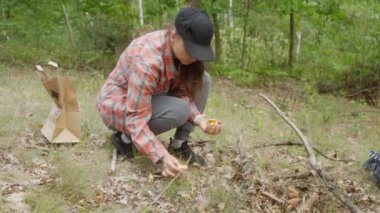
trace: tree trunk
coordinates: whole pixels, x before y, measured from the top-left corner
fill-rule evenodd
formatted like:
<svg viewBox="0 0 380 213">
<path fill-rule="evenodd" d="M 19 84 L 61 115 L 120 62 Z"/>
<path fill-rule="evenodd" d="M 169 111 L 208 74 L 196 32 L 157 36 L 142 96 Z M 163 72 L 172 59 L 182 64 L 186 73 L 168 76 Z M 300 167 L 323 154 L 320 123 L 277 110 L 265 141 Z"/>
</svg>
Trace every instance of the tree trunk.
<svg viewBox="0 0 380 213">
<path fill-rule="evenodd" d="M 214 29 L 215 41 L 214 39 L 215 47 L 215 61 L 216 63 L 220 62 L 221 54 L 222 52 L 221 41 L 219 29 L 218 16 L 216 12 L 214 12 L 212 16 L 214 24 Z"/>
<path fill-rule="evenodd" d="M 289 19 L 289 27 L 290 25 L 289 34 L 289 56 L 288 65 L 291 69 L 292 68 L 294 59 L 294 44 L 295 30 L 294 17 L 294 13 L 293 9 L 290 10 Z"/>
<path fill-rule="evenodd" d="M 301 32 L 297 32 L 296 35 L 296 41 L 295 56 L 295 61 L 297 64 L 299 57 L 300 53 L 301 39 L 302 35 Z"/>
<path fill-rule="evenodd" d="M 228 13 L 228 20 L 227 18 L 229 26 L 229 27 L 233 28 L 234 27 L 233 14 L 232 12 L 233 0 L 229 0 Z"/>
<path fill-rule="evenodd" d="M 139 0 L 139 10 L 140 24 L 142 26 L 144 26 L 144 22 L 143 11 L 143 0 Z"/>
<path fill-rule="evenodd" d="M 200 8 L 201 4 L 201 0 L 187 0 L 187 4 L 190 6 Z"/>
<path fill-rule="evenodd" d="M 4 20 L 9 20 L 10 18 L 10 8 L 9 4 L 6 4 L 6 5 L 2 10 L 2 16 L 6 19 Z M 2 3 L 4 4 L 6 3 Z"/>
<path fill-rule="evenodd" d="M 241 63 L 240 67 L 243 71 L 244 69 L 245 55 L 245 51 L 246 47 L 245 47 L 247 31 L 248 17 L 250 4 L 250 0 L 246 0 L 246 10 L 244 18 L 243 35 L 242 47 L 241 56 Z"/>
</svg>

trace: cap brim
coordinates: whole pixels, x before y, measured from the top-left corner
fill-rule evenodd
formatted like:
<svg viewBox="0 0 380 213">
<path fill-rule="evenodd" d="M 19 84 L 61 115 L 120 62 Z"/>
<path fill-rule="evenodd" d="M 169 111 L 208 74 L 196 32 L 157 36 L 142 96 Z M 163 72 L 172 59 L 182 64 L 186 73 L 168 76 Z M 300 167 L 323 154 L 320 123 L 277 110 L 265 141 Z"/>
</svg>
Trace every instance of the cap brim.
<svg viewBox="0 0 380 213">
<path fill-rule="evenodd" d="M 211 46 L 204 46 L 197 44 L 193 43 L 189 41 L 184 40 L 185 47 L 188 54 L 193 58 L 200 61 L 213 61 L 214 59 L 214 55 Z"/>
</svg>

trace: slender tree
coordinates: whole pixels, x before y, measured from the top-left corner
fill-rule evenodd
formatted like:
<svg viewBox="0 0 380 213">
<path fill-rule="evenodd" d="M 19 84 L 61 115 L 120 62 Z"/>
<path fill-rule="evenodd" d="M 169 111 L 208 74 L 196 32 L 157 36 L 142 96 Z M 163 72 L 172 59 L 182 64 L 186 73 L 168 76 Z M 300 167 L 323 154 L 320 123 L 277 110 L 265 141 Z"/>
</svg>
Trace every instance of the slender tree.
<svg viewBox="0 0 380 213">
<path fill-rule="evenodd" d="M 248 22 L 248 18 L 250 7 L 250 0 L 246 0 L 245 5 L 246 9 L 244 18 L 243 35 L 241 55 L 241 62 L 240 67 L 243 71 L 244 70 L 245 60 L 246 54 L 245 56 L 246 48 L 246 40 L 247 34 Z"/>
<path fill-rule="evenodd" d="M 190 6 L 200 8 L 201 6 L 201 0 L 187 0 L 187 4 Z"/>
<path fill-rule="evenodd" d="M 290 8 L 289 19 L 289 50 L 288 65 L 291 69 L 292 68 L 294 59 L 294 49 L 295 31 L 294 15 L 294 11 L 293 8 Z"/>
<path fill-rule="evenodd" d="M 66 26 L 68 31 L 72 47 L 75 47 L 75 45 L 72 29 L 69 19 L 67 11 L 63 0 L 61 3 L 63 12 L 64 14 Z"/>
<path fill-rule="evenodd" d="M 222 50 L 220 34 L 218 19 L 218 15 L 217 12 L 213 12 L 212 15 L 213 22 L 214 26 L 214 32 L 215 38 L 214 37 L 215 50 L 215 62 L 218 63 L 220 61 L 221 57 Z"/>
<path fill-rule="evenodd" d="M 229 27 L 233 28 L 234 27 L 234 23 L 232 10 L 233 4 L 233 0 L 229 0 L 228 9 L 228 17 L 227 15 L 228 19 L 227 18 L 229 26 Z"/>
<path fill-rule="evenodd" d="M 140 24 L 142 26 L 144 26 L 144 21 L 143 6 L 143 0 L 139 0 L 139 10 Z"/>
</svg>

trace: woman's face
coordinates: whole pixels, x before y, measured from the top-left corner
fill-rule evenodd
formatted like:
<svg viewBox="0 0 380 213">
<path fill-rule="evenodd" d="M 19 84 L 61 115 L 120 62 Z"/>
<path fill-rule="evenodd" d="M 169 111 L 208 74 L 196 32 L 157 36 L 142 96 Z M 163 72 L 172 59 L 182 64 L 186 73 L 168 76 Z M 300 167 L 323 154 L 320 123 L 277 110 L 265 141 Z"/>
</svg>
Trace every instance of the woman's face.
<svg viewBox="0 0 380 213">
<path fill-rule="evenodd" d="M 175 32 L 172 32 L 171 38 L 172 42 L 172 46 L 175 57 L 176 58 L 184 65 L 188 65 L 196 61 L 196 59 L 192 58 L 187 52 L 182 38 Z"/>
</svg>

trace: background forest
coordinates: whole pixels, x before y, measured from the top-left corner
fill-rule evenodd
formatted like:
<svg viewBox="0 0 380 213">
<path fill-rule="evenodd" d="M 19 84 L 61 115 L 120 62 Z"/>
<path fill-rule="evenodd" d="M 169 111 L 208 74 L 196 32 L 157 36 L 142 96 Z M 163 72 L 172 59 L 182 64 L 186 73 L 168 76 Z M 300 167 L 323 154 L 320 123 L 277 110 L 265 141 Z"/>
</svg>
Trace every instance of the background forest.
<svg viewBox="0 0 380 213">
<path fill-rule="evenodd" d="M 271 97 L 309 139 L 322 167 L 345 196 L 365 212 L 380 212 L 380 192 L 372 174 L 362 168 L 370 150 L 379 151 L 380 131 L 379 97 L 380 93 L 380 0 L 374 0 L 121 0 L 60 0 L 0 0 L 0 140 L 0 212 L 349 212 L 349 208 L 337 199 L 326 186 L 324 181 L 310 170 L 305 151 L 294 133 L 258 94 L 263 93 Z M 213 88 L 206 107 L 206 115 L 223 120 L 223 133 L 214 137 L 205 136 L 197 128 L 192 135 L 191 145 L 208 160 L 207 167 L 191 167 L 177 179 L 167 179 L 155 176 L 156 169 L 145 156 L 139 156 L 132 160 L 118 159 L 116 173 L 109 173 L 112 149 L 109 139 L 111 133 L 102 123 L 94 106 L 94 101 L 102 84 L 114 66 L 120 54 L 133 39 L 146 32 L 164 28 L 172 23 L 179 8 L 188 5 L 200 7 L 207 11 L 214 25 L 213 46 L 217 61 L 206 64 L 213 79 Z M 35 70 L 35 64 L 45 66 L 50 59 L 60 65 L 58 73 L 67 74 L 71 79 L 76 90 L 81 116 L 82 142 L 77 144 L 51 144 L 41 135 L 40 130 L 53 103 L 44 89 Z M 159 140 L 167 146 L 170 132 L 159 136 Z"/>
<path fill-rule="evenodd" d="M 215 29 L 214 46 L 218 61 L 210 67 L 217 74 L 230 76 L 240 83 L 254 85 L 264 79 L 280 77 L 292 77 L 308 83 L 307 89 L 311 92 L 319 81 L 340 83 L 355 80 L 355 86 L 360 87 L 362 79 L 370 74 L 378 80 L 379 74 L 380 29 L 379 22 L 380 3 L 376 0 L 363 1 L 317 0 L 268 1 L 242 0 L 183 1 L 175 0 L 106 1 L 72 0 L 59 1 L 1 0 L 0 5 L 1 11 L 0 28 L 1 32 L 0 41 L 1 46 L 0 61 L 18 65 L 29 65 L 49 60 L 55 60 L 67 68 L 82 70 L 96 69 L 106 74 L 111 70 L 117 57 L 132 39 L 144 32 L 160 29 L 173 22 L 177 10 L 186 3 L 204 8 L 213 20 Z"/>
</svg>

